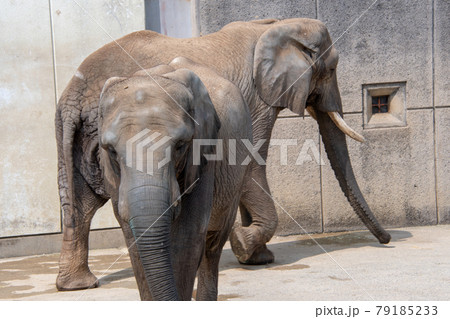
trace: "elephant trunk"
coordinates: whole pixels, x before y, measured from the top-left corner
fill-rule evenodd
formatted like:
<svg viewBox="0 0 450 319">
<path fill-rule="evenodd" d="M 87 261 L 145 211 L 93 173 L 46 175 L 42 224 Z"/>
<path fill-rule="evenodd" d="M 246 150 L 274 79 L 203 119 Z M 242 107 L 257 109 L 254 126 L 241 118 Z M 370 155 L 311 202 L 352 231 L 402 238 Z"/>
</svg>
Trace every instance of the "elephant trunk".
<svg viewBox="0 0 450 319">
<path fill-rule="evenodd" d="M 352 168 L 349 156 L 346 140 L 346 136 L 335 124 L 327 112 L 316 111 L 316 115 L 325 149 L 340 186 L 352 207 L 358 216 L 375 237 L 383 244 L 388 244 L 391 238 L 390 234 L 385 231 L 379 223 L 371 211 L 362 194 L 356 181 Z"/>
<path fill-rule="evenodd" d="M 150 176 L 140 176 L 138 180 L 141 185 L 129 188 L 126 199 L 129 213 L 129 223 L 136 241 L 137 248 L 153 300 L 178 300 L 178 296 L 174 278 L 170 255 L 170 229 L 173 218 L 173 213 L 171 205 L 171 191 L 163 183 L 151 180 Z"/>
</svg>

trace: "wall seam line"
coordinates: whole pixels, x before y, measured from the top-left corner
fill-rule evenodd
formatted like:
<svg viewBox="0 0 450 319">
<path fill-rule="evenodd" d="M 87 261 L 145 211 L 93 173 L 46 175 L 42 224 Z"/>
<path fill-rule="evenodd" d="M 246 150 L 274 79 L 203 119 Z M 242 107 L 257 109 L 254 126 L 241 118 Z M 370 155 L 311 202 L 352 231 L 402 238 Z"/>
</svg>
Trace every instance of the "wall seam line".
<svg viewBox="0 0 450 319">
<path fill-rule="evenodd" d="M 58 100 L 57 81 L 56 62 L 56 52 L 54 34 L 54 25 L 53 20 L 52 5 L 52 1 L 48 0 L 49 7 L 50 27 L 51 37 L 52 51 L 53 71 L 54 83 L 55 103 L 55 109 L 57 104 Z"/>
<path fill-rule="evenodd" d="M 321 223 L 322 233 L 326 232 L 325 231 L 324 226 L 324 205 L 323 186 L 323 165 L 320 165 L 323 159 L 323 154 L 321 144 L 321 137 L 320 133 L 318 133 L 319 153 L 320 160 L 321 160 L 319 164 L 319 172 L 320 192 L 320 203 L 321 219 Z"/>
<path fill-rule="evenodd" d="M 438 195 L 438 179 L 437 168 L 438 164 L 437 157 L 437 140 L 436 117 L 435 89 L 435 4 L 435 0 L 432 0 L 431 7 L 431 33 L 432 49 L 431 47 L 432 55 L 431 65 L 432 67 L 432 96 L 433 118 L 433 136 L 434 158 L 434 167 L 435 197 L 435 201 L 437 224 L 441 223 L 440 222 L 440 217 Z"/>
<path fill-rule="evenodd" d="M 191 13 L 190 11 L 191 16 L 192 30 L 192 35 L 193 37 L 197 37 L 201 36 L 201 32 L 200 13 L 200 5 L 199 0 L 192 0 L 191 5 Z"/>
<path fill-rule="evenodd" d="M 321 224 L 321 233 L 325 233 L 324 220 L 324 201 L 323 180 L 323 166 L 319 164 L 319 174 L 320 194 L 320 204 Z M 321 136 L 319 132 L 318 131 L 318 135 L 319 155 L 322 162 L 323 154 L 321 144 Z M 315 9 L 316 19 L 319 19 L 319 0 L 315 0 Z"/>
<path fill-rule="evenodd" d="M 315 0 L 315 18 L 318 19 L 318 0 Z"/>
<path fill-rule="evenodd" d="M 52 55 L 53 71 L 54 89 L 55 109 L 55 111 L 57 106 L 58 100 L 57 77 L 56 64 L 56 48 L 55 46 L 54 27 L 52 4 L 52 0 L 48 0 L 49 9 L 50 27 L 51 42 L 52 48 Z M 63 215 L 62 210 L 61 208 L 59 212 L 60 216 L 60 228 L 59 233 L 62 233 L 63 229 Z"/>
</svg>

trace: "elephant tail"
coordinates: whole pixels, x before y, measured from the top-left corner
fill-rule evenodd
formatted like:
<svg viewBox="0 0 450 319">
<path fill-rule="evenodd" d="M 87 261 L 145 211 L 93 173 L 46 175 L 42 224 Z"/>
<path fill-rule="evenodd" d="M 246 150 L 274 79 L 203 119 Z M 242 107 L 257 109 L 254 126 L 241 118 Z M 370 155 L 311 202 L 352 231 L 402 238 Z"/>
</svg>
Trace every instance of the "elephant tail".
<svg viewBox="0 0 450 319">
<path fill-rule="evenodd" d="M 74 77 L 62 95 L 57 105 L 55 117 L 55 128 L 57 145 L 58 161 L 58 184 L 61 208 L 64 214 L 73 211 L 73 202 L 74 198 L 73 191 L 73 171 L 74 167 L 73 162 L 73 150 L 75 133 L 81 122 L 81 113 L 82 107 L 81 102 L 84 90 L 80 90 L 80 83 L 76 83 L 81 80 Z"/>
</svg>

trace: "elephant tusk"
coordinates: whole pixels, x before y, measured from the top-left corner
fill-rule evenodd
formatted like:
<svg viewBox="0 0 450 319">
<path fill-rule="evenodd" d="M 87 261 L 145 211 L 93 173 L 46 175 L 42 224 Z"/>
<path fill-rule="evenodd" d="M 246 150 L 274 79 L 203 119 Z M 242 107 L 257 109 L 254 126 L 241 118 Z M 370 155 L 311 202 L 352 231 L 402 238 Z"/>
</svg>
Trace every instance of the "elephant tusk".
<svg viewBox="0 0 450 319">
<path fill-rule="evenodd" d="M 317 121 L 317 117 L 315 112 L 313 108 L 314 107 L 309 106 L 307 107 L 306 108 L 307 112 L 309 113 L 311 117 Z"/>
<path fill-rule="evenodd" d="M 338 112 L 328 112 L 328 114 L 337 127 L 344 133 L 355 140 L 362 143 L 365 141 L 364 137 L 355 131 L 350 127 L 347 124 Z"/>
</svg>

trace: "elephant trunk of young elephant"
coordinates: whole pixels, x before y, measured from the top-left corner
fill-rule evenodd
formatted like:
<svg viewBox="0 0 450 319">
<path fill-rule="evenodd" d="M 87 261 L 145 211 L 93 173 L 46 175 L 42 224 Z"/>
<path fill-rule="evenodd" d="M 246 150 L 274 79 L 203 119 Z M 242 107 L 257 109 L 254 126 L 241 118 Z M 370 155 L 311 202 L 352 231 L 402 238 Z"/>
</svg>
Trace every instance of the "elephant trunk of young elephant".
<svg viewBox="0 0 450 319">
<path fill-rule="evenodd" d="M 139 185 L 133 185 L 127 189 L 126 201 L 129 214 L 129 223 L 136 241 L 137 248 L 153 300 L 178 300 L 178 296 L 174 278 L 170 255 L 170 229 L 176 209 L 172 203 L 173 193 L 168 186 L 166 181 L 136 172 L 137 176 L 132 177 L 133 181 L 138 181 Z"/>
<path fill-rule="evenodd" d="M 390 234 L 386 232 L 378 222 L 371 211 L 362 194 L 356 181 L 352 168 L 346 142 L 346 136 L 336 125 L 327 113 L 316 110 L 316 115 L 322 140 L 324 144 L 326 152 L 341 188 L 355 212 L 374 236 L 378 239 L 381 244 L 388 244 L 391 238 Z"/>
</svg>

